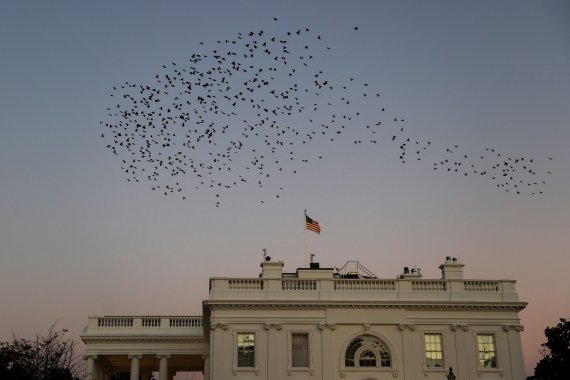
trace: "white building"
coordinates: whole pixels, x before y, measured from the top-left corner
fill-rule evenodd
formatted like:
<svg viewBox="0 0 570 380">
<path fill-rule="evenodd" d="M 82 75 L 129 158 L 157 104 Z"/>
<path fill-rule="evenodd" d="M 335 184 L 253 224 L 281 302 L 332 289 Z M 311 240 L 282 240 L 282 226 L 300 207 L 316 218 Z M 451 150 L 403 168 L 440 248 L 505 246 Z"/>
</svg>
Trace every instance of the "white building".
<svg viewBox="0 0 570 380">
<path fill-rule="evenodd" d="M 451 366 L 458 380 L 479 379 L 525 380 L 520 334 L 522 330 L 518 314 L 527 304 L 519 301 L 514 280 L 476 280 L 463 278 L 463 264 L 448 257 L 441 266 L 442 279 L 424 279 L 419 272 L 406 270 L 397 279 L 381 279 L 360 269 L 338 271 L 312 264 L 310 268 L 300 268 L 294 273 L 282 273 L 283 262 L 267 260 L 261 264 L 262 271 L 258 278 L 211 278 L 209 298 L 203 302 L 203 316 L 115 316 L 91 317 L 80 338 L 86 343 L 87 379 L 107 380 L 113 372 L 130 372 L 130 379 L 149 379 L 152 371 L 159 371 L 159 380 L 170 379 L 178 371 L 203 371 L 206 380 L 348 379 L 352 380 L 417 379 L 446 379 Z"/>
</svg>

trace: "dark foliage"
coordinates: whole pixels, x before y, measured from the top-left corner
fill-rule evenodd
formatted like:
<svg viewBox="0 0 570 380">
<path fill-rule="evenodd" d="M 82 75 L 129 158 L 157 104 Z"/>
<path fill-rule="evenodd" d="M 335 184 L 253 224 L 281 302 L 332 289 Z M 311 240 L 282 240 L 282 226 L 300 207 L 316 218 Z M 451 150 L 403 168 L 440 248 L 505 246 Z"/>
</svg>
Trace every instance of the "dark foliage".
<svg viewBox="0 0 570 380">
<path fill-rule="evenodd" d="M 537 364 L 534 370 L 534 375 L 527 378 L 527 380 L 567 380 L 570 375 L 570 320 L 564 319 L 560 319 L 560 323 L 554 327 L 547 327 L 544 332 L 548 342 L 541 344 L 541 350 L 543 357 Z"/>
<path fill-rule="evenodd" d="M 55 324 L 50 327 L 46 336 L 36 335 L 35 339 L 31 340 L 14 335 L 11 342 L 0 342 L 0 379 L 5 380 L 77 380 L 81 378 L 82 364 L 75 352 L 75 342 L 70 338 L 65 337 L 66 329 L 57 330 Z"/>
</svg>

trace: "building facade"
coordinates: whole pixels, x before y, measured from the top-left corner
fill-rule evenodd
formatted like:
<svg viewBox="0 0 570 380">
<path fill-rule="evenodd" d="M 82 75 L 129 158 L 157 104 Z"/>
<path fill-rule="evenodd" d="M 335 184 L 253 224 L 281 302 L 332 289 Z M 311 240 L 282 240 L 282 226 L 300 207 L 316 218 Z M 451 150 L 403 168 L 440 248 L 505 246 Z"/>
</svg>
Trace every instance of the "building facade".
<svg viewBox="0 0 570 380">
<path fill-rule="evenodd" d="M 91 317 L 81 336 L 86 345 L 87 375 L 88 380 L 106 380 L 115 372 L 130 372 L 130 378 L 148 380 L 152 371 L 159 372 L 159 380 L 170 379 L 178 371 L 202 371 L 206 380 L 346 379 L 350 380 L 419 379 L 446 379 L 451 366 L 457 379 L 525 380 L 520 334 L 522 330 L 518 314 L 527 304 L 518 300 L 514 280 L 486 280 L 464 279 L 462 263 L 448 257 L 441 266 L 441 279 L 424 279 L 419 271 L 407 270 L 395 279 L 382 279 L 361 271 L 339 271 L 312 263 L 310 268 L 300 268 L 294 273 L 283 273 L 283 262 L 267 260 L 261 264 L 261 275 L 253 278 L 211 278 L 209 297 L 203 304 L 203 315 L 194 317 L 146 316 Z"/>
</svg>

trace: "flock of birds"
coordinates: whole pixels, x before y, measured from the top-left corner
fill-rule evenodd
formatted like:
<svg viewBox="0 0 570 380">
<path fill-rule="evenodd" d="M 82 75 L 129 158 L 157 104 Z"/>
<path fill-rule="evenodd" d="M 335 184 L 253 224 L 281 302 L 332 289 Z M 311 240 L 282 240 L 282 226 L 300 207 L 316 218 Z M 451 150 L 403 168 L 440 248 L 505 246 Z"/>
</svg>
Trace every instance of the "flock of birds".
<svg viewBox="0 0 570 380">
<path fill-rule="evenodd" d="M 411 137 L 406 130 L 404 118 L 385 109 L 380 92 L 371 90 L 369 84 L 350 77 L 341 80 L 326 75 L 319 66 L 319 60 L 331 49 L 320 35 L 307 28 L 303 28 L 275 34 L 262 30 L 239 33 L 232 38 L 216 41 L 208 52 L 192 54 L 187 62 L 165 64 L 151 83 L 125 83 L 113 88 L 113 105 L 107 108 L 109 118 L 101 122 L 103 138 L 108 149 L 121 160 L 121 168 L 129 181 L 148 183 L 150 188 L 167 196 L 176 194 L 183 199 L 189 198 L 189 190 L 208 189 L 219 208 L 224 193 L 238 186 L 251 185 L 262 188 L 278 175 L 298 173 L 299 165 L 305 165 L 322 158 L 328 144 L 395 144 L 401 163 L 425 159 L 427 152 L 436 152 L 438 158 L 433 160 L 433 169 L 463 176 L 476 176 L 488 178 L 499 188 L 507 192 L 541 194 L 545 179 L 539 179 L 533 158 L 507 156 L 490 146 L 473 156 L 457 145 L 446 146 Z M 270 196 L 279 198 L 284 189 L 278 185 Z"/>
</svg>

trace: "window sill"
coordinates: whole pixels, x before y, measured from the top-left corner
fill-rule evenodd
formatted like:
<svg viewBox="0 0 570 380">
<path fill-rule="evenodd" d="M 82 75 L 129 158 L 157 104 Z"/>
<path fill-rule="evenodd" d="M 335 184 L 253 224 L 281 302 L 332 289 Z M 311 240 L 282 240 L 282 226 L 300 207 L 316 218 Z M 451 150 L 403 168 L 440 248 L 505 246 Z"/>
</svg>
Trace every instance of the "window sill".
<svg viewBox="0 0 570 380">
<path fill-rule="evenodd" d="M 376 372 L 392 373 L 392 378 L 398 378 L 399 372 L 398 370 L 392 368 L 382 367 L 346 367 L 341 369 L 340 369 L 339 373 L 341 378 L 345 378 L 347 373 L 353 373 Z"/>
<path fill-rule="evenodd" d="M 477 368 L 477 370 L 476 371 L 478 376 L 480 377 L 484 374 L 494 373 L 498 373 L 500 377 L 503 377 L 504 375 L 504 370 L 500 368 Z"/>
<path fill-rule="evenodd" d="M 260 372 L 259 368 L 251 367 L 241 367 L 237 368 L 233 368 L 232 372 L 233 374 L 233 376 L 237 376 L 237 374 L 242 372 L 247 373 L 249 372 L 250 373 L 254 372 L 256 376 L 259 376 L 259 372 Z"/>
<path fill-rule="evenodd" d="M 446 373 L 447 371 L 445 367 L 425 367 L 423 370 L 424 375 L 426 376 L 430 373 Z"/>
<path fill-rule="evenodd" d="M 290 376 L 294 373 L 309 373 L 311 377 L 312 376 L 314 375 L 314 368 L 308 367 L 289 367 L 287 370 L 289 376 Z"/>
</svg>

